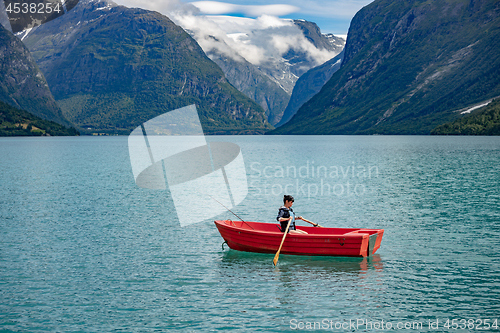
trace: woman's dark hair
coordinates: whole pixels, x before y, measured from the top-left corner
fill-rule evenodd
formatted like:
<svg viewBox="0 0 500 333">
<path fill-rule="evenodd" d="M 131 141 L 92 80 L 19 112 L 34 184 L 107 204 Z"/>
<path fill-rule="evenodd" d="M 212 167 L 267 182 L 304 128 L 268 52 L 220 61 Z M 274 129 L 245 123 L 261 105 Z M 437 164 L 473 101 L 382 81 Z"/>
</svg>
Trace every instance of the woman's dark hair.
<svg viewBox="0 0 500 333">
<path fill-rule="evenodd" d="M 288 201 L 294 202 L 294 200 L 293 196 L 289 195 L 284 195 L 283 201 L 285 204 L 287 200 Z"/>
</svg>

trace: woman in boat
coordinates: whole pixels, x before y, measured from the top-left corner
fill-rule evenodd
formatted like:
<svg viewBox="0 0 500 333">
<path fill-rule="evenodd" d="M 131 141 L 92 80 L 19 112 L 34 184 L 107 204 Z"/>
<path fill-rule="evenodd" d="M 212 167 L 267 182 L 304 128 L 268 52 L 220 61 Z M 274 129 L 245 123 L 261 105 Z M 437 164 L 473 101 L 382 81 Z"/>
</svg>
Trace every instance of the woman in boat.
<svg viewBox="0 0 500 333">
<path fill-rule="evenodd" d="M 297 230 L 295 226 L 295 220 L 303 220 L 302 216 L 296 217 L 291 207 L 293 206 L 294 198 L 290 195 L 284 195 L 283 202 L 284 200 L 284 205 L 279 208 L 277 219 L 280 223 L 282 232 L 285 232 L 287 226 L 290 219 L 291 219 L 289 230 L 289 233 L 294 234 L 306 234 L 308 233 L 302 230 Z"/>
</svg>

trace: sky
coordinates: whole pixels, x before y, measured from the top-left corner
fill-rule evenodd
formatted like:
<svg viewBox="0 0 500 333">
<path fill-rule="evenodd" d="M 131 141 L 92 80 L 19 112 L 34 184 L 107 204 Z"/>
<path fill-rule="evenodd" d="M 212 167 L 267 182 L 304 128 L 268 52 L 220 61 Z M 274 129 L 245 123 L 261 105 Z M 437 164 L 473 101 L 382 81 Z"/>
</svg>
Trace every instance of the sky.
<svg viewBox="0 0 500 333">
<path fill-rule="evenodd" d="M 332 33 L 338 36 L 343 36 L 347 35 L 350 22 L 357 11 L 374 0 L 289 0 L 285 1 L 279 0 L 274 1 L 264 0 L 234 0 L 222 2 L 220 1 L 193 1 L 167 0 L 115 0 L 117 4 L 124 5 L 128 7 L 137 7 L 157 11 L 170 17 L 172 12 L 179 11 L 188 11 L 195 15 L 219 15 L 242 17 L 256 19 L 264 15 L 278 17 L 284 19 L 302 19 L 317 23 L 323 33 Z"/>
</svg>

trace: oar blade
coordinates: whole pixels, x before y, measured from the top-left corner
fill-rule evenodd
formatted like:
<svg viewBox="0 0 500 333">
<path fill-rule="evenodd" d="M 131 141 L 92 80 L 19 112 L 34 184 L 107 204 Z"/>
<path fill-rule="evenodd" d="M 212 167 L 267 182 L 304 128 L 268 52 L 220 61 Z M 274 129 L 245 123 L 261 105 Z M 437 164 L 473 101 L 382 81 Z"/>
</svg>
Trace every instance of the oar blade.
<svg viewBox="0 0 500 333">
<path fill-rule="evenodd" d="M 274 258 L 273 261 L 274 266 L 276 266 L 279 258 L 279 253 L 277 253 Z"/>
</svg>

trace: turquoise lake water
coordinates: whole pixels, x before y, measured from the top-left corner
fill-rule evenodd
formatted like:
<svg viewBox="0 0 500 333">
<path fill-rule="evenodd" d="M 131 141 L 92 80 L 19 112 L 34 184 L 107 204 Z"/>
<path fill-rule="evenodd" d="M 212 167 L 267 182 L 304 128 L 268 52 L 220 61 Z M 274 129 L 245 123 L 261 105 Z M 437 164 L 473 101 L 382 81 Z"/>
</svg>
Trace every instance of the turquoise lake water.
<svg viewBox="0 0 500 333">
<path fill-rule="evenodd" d="M 232 211 L 247 220 L 274 222 L 284 191 L 295 196 L 294 208 L 297 214 L 328 227 L 384 228 L 385 232 L 380 250 L 370 258 L 352 258 L 281 256 L 277 268 L 272 263 L 274 255 L 245 253 L 221 248 L 222 239 L 211 220 L 180 228 L 169 191 L 140 189 L 135 184 L 128 153 L 127 137 L 0 138 L 0 332 L 116 332 L 189 331 L 279 332 L 313 328 L 328 331 L 392 331 L 407 327 L 406 331 L 473 331 L 478 330 L 499 331 L 500 323 L 500 137 L 361 136 L 245 136 L 240 137 L 208 137 L 209 141 L 230 141 L 240 145 L 246 167 L 249 189 L 248 197 Z M 217 219 L 236 219 L 231 213 L 224 213 Z"/>
</svg>

